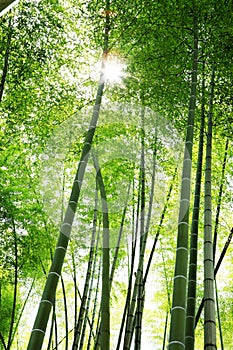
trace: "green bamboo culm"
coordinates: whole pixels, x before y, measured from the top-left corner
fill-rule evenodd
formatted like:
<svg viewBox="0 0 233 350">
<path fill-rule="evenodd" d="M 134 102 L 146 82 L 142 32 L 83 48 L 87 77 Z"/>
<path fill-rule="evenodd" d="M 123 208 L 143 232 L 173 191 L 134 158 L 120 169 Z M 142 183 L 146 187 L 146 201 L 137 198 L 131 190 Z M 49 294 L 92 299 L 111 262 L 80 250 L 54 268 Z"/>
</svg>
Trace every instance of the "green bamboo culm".
<svg viewBox="0 0 233 350">
<path fill-rule="evenodd" d="M 225 150 L 224 155 L 223 162 L 222 166 L 221 179 L 218 197 L 216 212 L 215 223 L 214 233 L 213 242 L 213 256 L 214 266 L 215 264 L 215 256 L 217 243 L 218 231 L 219 225 L 219 221 L 221 206 L 223 192 L 223 188 L 225 180 L 225 173 L 227 160 L 229 144 L 229 139 L 227 138 L 225 146 Z"/>
<path fill-rule="evenodd" d="M 208 131 L 207 135 L 206 156 L 205 179 L 205 189 L 204 212 L 204 350 L 213 350 L 217 349 L 216 344 L 216 333 L 215 310 L 214 275 L 213 250 L 212 233 L 212 210 L 211 187 L 212 171 L 211 167 L 212 157 L 212 118 L 213 108 L 214 86 L 214 79 L 215 73 L 213 68 L 211 77 L 210 90 L 209 110 L 208 115 Z"/>
<path fill-rule="evenodd" d="M 93 223 L 91 243 L 89 254 L 88 264 L 87 269 L 83 292 L 81 300 L 81 306 L 80 304 L 78 319 L 75 325 L 74 335 L 74 339 L 72 347 L 72 350 L 76 350 L 81 348 L 81 343 L 82 339 L 83 329 L 85 326 L 87 319 L 86 311 L 88 307 L 88 295 L 91 282 L 93 262 L 95 250 L 94 245 L 95 244 L 96 230 L 98 215 L 98 186 L 96 183 L 95 198 L 94 214 Z"/>
<path fill-rule="evenodd" d="M 142 106 L 141 113 L 142 126 L 141 133 L 142 137 L 141 142 L 141 154 L 140 177 L 140 193 L 141 197 L 140 218 L 140 239 L 139 260 L 137 269 L 135 282 L 133 288 L 130 304 L 129 303 L 127 318 L 126 317 L 125 335 L 123 349 L 128 350 L 130 349 L 134 331 L 135 327 L 135 322 L 140 320 L 136 320 L 135 315 L 135 311 L 139 295 L 140 289 L 142 285 L 143 272 L 144 258 L 148 234 L 145 230 L 145 218 L 144 214 L 145 208 L 145 180 L 144 145 L 145 138 L 144 129 L 144 121 L 146 109 L 145 106 Z M 135 340 L 140 341 L 140 329 Z M 136 346 L 139 346 L 138 342 Z"/>
<path fill-rule="evenodd" d="M 109 227 L 109 220 L 107 198 L 104 183 L 100 167 L 99 166 L 97 155 L 93 153 L 94 166 L 96 171 L 96 175 L 101 197 L 102 209 L 103 224 L 102 247 L 102 283 L 101 302 L 101 306 L 100 310 L 101 312 L 100 335 L 100 350 L 110 350 L 110 274 L 109 270 L 110 262 L 110 244 L 109 240 L 110 236 Z"/>
<path fill-rule="evenodd" d="M 191 234 L 190 249 L 188 284 L 187 307 L 186 319 L 185 336 L 185 348 L 190 350 L 194 350 L 195 339 L 194 335 L 195 327 L 195 317 L 196 295 L 196 287 L 197 265 L 198 239 L 198 227 L 199 221 L 200 199 L 202 172 L 203 155 L 204 135 L 205 113 L 205 87 L 204 68 L 204 64 L 203 66 L 202 91 L 202 102 L 201 119 L 199 141 L 198 158 L 197 162 L 196 177 L 195 185 L 194 204 L 192 216 Z"/>
<path fill-rule="evenodd" d="M 218 321 L 219 337 L 221 346 L 221 350 L 224 350 L 224 344 L 222 328 L 221 317 L 221 315 L 219 303 L 218 290 L 216 278 L 215 279 L 215 293 L 216 301 L 217 317 Z"/>
<path fill-rule="evenodd" d="M 196 89 L 197 81 L 198 59 L 198 22 L 195 5 L 193 7 L 194 20 L 193 39 L 193 62 L 191 86 L 188 120 L 183 165 L 181 191 L 179 214 L 177 243 L 173 291 L 173 296 L 171 312 L 171 319 L 168 350 L 183 350 L 185 347 L 185 331 L 186 309 L 186 294 L 187 278 L 188 256 L 188 244 L 189 222 L 190 189 L 191 178 L 192 156 L 194 125 L 196 102 Z"/>
<path fill-rule="evenodd" d="M 145 183 L 146 179 L 145 168 L 145 106 L 143 105 L 141 113 L 141 163 L 140 167 L 141 173 L 140 179 L 141 183 L 141 197 L 140 220 L 140 245 L 139 262 L 137 274 L 140 274 L 137 296 L 137 305 L 134 317 L 135 321 L 134 320 L 135 326 L 135 347 L 134 345 L 135 350 L 141 350 L 141 341 L 142 319 L 142 312 L 144 303 L 143 296 L 144 292 L 143 283 L 143 272 L 145 249 L 148 235 L 149 227 L 147 231 L 145 231 L 145 204 L 146 200 L 145 191 Z M 150 220 L 150 215 L 148 215 L 148 219 Z M 153 191 L 153 185 L 152 188 Z"/>
<path fill-rule="evenodd" d="M 219 258 L 217 263 L 214 269 L 214 278 L 216 279 L 217 274 L 220 267 L 224 258 L 231 243 L 231 242 L 233 235 L 233 228 L 232 228 L 222 251 Z M 197 326 L 199 319 L 203 309 L 204 303 L 204 297 L 201 302 L 197 311 L 197 313 L 195 319 L 195 327 Z"/>
<path fill-rule="evenodd" d="M 105 84 L 104 70 L 106 58 L 108 50 L 108 37 L 110 28 L 109 19 L 109 1 L 107 0 L 106 7 L 106 15 L 104 39 L 102 65 L 100 79 L 97 90 L 96 98 L 91 120 L 88 131 L 87 131 L 81 155 L 73 185 L 68 205 L 63 222 L 61 226 L 58 241 L 49 273 L 46 282 L 36 317 L 28 344 L 27 350 L 40 350 L 42 347 L 44 338 L 51 309 L 54 304 L 56 291 L 62 268 L 71 232 L 73 222 L 80 194 L 81 189 L 86 167 L 90 154 L 91 147 L 99 116 L 101 103 Z"/>
<path fill-rule="evenodd" d="M 99 262 L 97 262 L 97 253 L 99 245 L 99 238 L 100 230 L 98 230 L 96 245 L 95 252 L 94 264 L 93 268 L 92 279 L 92 286 L 93 284 L 94 274 L 96 270 L 97 265 L 98 263 L 97 277 L 97 281 L 95 293 L 94 298 L 94 303 L 92 311 L 92 316 L 90 324 L 90 329 L 91 331 L 89 332 L 88 341 L 86 348 L 86 350 L 90 350 L 92 340 L 92 336 L 95 340 L 95 336 L 93 331 L 94 327 L 94 322 L 96 317 L 97 311 L 96 313 L 97 307 L 97 301 L 99 292 L 99 288 L 101 272 L 102 262 L 101 258 L 99 258 Z M 98 320 L 97 322 L 97 326 L 99 324 Z M 96 335 L 96 340 L 98 341 L 97 337 Z M 82 347 L 79 349 L 82 350 Z"/>
</svg>

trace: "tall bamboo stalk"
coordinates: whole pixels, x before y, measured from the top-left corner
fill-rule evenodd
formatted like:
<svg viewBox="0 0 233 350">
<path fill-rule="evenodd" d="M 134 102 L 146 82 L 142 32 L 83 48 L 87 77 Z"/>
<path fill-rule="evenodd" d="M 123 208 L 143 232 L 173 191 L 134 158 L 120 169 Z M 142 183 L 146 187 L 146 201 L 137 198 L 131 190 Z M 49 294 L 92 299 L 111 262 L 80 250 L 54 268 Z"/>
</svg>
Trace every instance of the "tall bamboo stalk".
<svg viewBox="0 0 233 350">
<path fill-rule="evenodd" d="M 14 331 L 14 327 L 15 319 L 16 309 L 18 294 L 18 271 L 19 267 L 18 260 L 18 240 L 14 218 L 12 217 L 13 234 L 14 240 L 14 252 L 15 256 L 14 267 L 14 283 L 13 300 L 11 313 L 11 317 L 9 330 L 7 346 L 6 345 L 6 350 L 10 350 L 13 341 Z"/>
<path fill-rule="evenodd" d="M 219 223 L 220 212 L 222 199 L 223 189 L 225 177 L 225 172 L 227 160 L 228 148 L 229 144 L 229 140 L 228 137 L 226 141 L 225 148 L 224 157 L 222 166 L 221 179 L 218 197 L 217 207 L 216 209 L 215 226 L 214 230 L 213 247 L 213 260 L 215 263 L 215 256 L 217 243 L 217 239 Z"/>
<path fill-rule="evenodd" d="M 216 278 L 218 271 L 224 258 L 228 248 L 231 242 L 233 235 L 233 229 L 232 227 L 230 233 L 228 236 L 227 240 L 221 253 L 215 268 L 214 271 L 214 277 Z M 195 322 L 195 327 L 196 327 L 200 317 L 201 313 L 203 309 L 204 303 L 204 298 L 203 298 L 200 304 L 196 315 Z"/>
<path fill-rule="evenodd" d="M 131 184 L 129 184 L 128 188 L 126 201 L 125 204 L 122 215 L 119 232 L 117 241 L 115 251 L 111 268 L 110 277 L 110 291 L 111 289 L 113 280 L 117 262 L 120 245 L 122 237 L 124 225 L 126 215 L 127 207 L 129 196 Z"/>
<path fill-rule="evenodd" d="M 149 228 L 147 232 L 145 230 L 145 204 L 146 200 L 145 195 L 145 180 L 146 182 L 145 173 L 145 108 L 143 105 L 142 109 L 141 116 L 141 165 L 140 173 L 141 172 L 140 180 L 141 184 L 141 197 L 140 220 L 140 238 L 139 263 L 138 267 L 137 274 L 139 273 L 140 277 L 138 280 L 137 304 L 136 312 L 134 317 L 135 319 L 135 350 L 141 350 L 141 330 L 142 322 L 143 298 L 144 291 L 143 284 L 143 270 L 145 250 Z M 152 192 L 154 187 L 152 185 Z M 135 285 L 137 281 L 136 278 Z M 132 332 L 131 335 L 132 338 Z"/>
<path fill-rule="evenodd" d="M 150 253 L 149 258 L 147 263 L 143 280 L 143 284 L 145 285 L 147 280 L 153 257 L 155 251 L 156 245 L 158 241 L 162 227 L 167 210 L 171 195 L 177 173 L 177 166 L 174 171 L 173 175 L 167 194 L 163 209 L 161 215 L 159 223 L 154 240 Z"/>
<path fill-rule="evenodd" d="M 110 346 L 110 270 L 110 258 L 109 235 L 109 222 L 108 207 L 106 193 L 103 179 L 100 167 L 99 166 L 97 156 L 93 154 L 94 166 L 96 170 L 96 175 L 100 191 L 102 207 L 103 223 L 102 251 L 102 282 L 101 305 L 101 313 L 100 336 L 100 346 L 101 350 L 109 350 Z"/>
<path fill-rule="evenodd" d="M 94 325 L 94 323 L 96 315 L 97 303 L 99 288 L 100 278 L 101 272 L 101 268 L 102 264 L 101 263 L 101 259 L 99 259 L 99 264 L 97 274 L 97 282 L 95 295 L 94 299 L 94 303 L 92 313 L 92 317 L 90 325 L 90 331 L 88 339 L 87 350 L 90 350 L 92 333 Z M 93 274 L 95 270 L 96 261 L 97 257 L 98 241 L 98 237 L 97 239 L 96 250 L 94 263 L 93 270 Z M 96 341 L 97 343 L 98 339 L 96 339 Z M 97 336 L 96 338 L 98 337 L 98 333 Z M 98 325 L 97 328 L 98 330 Z"/>
<path fill-rule="evenodd" d="M 215 72 L 213 67 L 211 78 L 210 95 L 208 118 L 208 129 L 206 151 L 205 183 L 204 217 L 204 348 L 207 350 L 212 350 L 216 349 L 216 333 L 215 310 L 214 275 L 213 250 L 212 231 L 212 197 L 211 191 L 212 169 L 212 118 L 213 108 L 214 86 L 214 82 Z"/>
<path fill-rule="evenodd" d="M 136 277 L 129 309 L 127 316 L 125 331 L 125 335 L 123 348 L 124 350 L 129 349 L 131 344 L 132 336 L 134 329 L 134 316 L 136 304 L 140 286 L 142 284 L 143 270 L 144 257 L 146 245 L 147 238 L 147 234 L 145 231 L 144 223 L 145 199 L 145 175 L 144 152 L 144 146 L 142 140 L 141 164 L 141 173 L 140 177 L 141 189 L 140 194 L 141 192 L 141 197 L 140 220 L 140 238 L 139 261 L 137 269 Z M 141 112 L 141 117 L 143 121 L 144 119 L 145 111 L 145 107 L 143 105 Z M 142 130 L 142 134 L 144 134 L 144 130 Z"/>
<path fill-rule="evenodd" d="M 12 19 L 10 16 L 9 22 L 7 39 L 6 48 L 4 59 L 4 64 L 3 68 L 2 73 L 0 84 L 0 104 L 2 101 L 3 95 L 6 81 L 9 64 L 10 53 L 11 49 L 11 43 L 13 31 L 12 24 Z"/>
<path fill-rule="evenodd" d="M 65 285 L 64 280 L 61 275 L 62 295 L 63 293 L 64 310 L 65 326 L 65 345 L 64 350 L 68 350 L 68 339 L 69 335 L 68 318 L 68 314 L 67 301 Z"/>
<path fill-rule="evenodd" d="M 84 319 L 82 331 L 81 335 L 80 340 L 79 350 L 82 350 L 84 343 L 86 328 L 88 316 L 91 300 L 92 289 L 93 287 L 94 276 L 96 265 L 96 260 L 98 244 L 98 237 L 96 237 L 96 232 L 98 216 L 98 184 L 96 179 L 95 205 L 94 208 L 93 226 L 92 233 L 92 237 L 90 251 L 89 255 L 88 268 L 90 264 L 90 269 L 87 269 L 87 274 L 86 279 L 87 281 L 87 276 L 90 275 L 90 280 L 88 283 L 87 300 L 86 305 Z M 90 329 L 90 333 L 91 333 L 92 329 Z M 90 328 L 91 328 L 91 322 L 90 324 Z"/>
<path fill-rule="evenodd" d="M 139 218 L 140 198 L 140 192 L 139 190 L 138 196 L 136 214 L 136 219 L 135 216 L 134 197 L 135 185 L 135 181 L 133 179 L 133 195 L 132 202 L 133 200 L 132 221 L 132 233 L 131 254 L 131 262 L 129 259 L 129 281 L 127 291 L 125 304 L 120 327 L 118 340 L 116 348 L 116 350 L 119 350 L 120 348 L 125 322 L 126 322 L 129 311 L 131 296 L 131 292 L 133 279 L 133 275 L 135 260 L 136 254 L 137 234 Z"/>
<path fill-rule="evenodd" d="M 218 321 L 219 335 L 221 347 L 221 350 L 224 350 L 224 345 L 223 336 L 221 320 L 220 310 L 219 303 L 218 295 L 217 282 L 215 278 L 215 293 L 216 301 L 217 315 Z"/>
<path fill-rule="evenodd" d="M 93 226 L 92 230 L 92 234 L 91 243 L 89 254 L 88 264 L 85 281 L 84 286 L 83 294 L 81 300 L 81 304 L 80 306 L 78 320 L 75 328 L 73 345 L 72 346 L 72 350 L 77 350 L 79 347 L 80 338 L 82 330 L 84 320 L 87 301 L 89 288 L 91 279 L 91 273 L 93 264 L 94 252 L 94 245 L 96 233 L 97 218 L 98 212 L 98 187 L 96 183 L 95 205 L 94 210 Z"/>
<path fill-rule="evenodd" d="M 204 135 L 205 113 L 205 89 L 204 68 L 203 64 L 202 97 L 202 103 L 201 120 L 199 140 L 198 158 L 197 162 L 196 177 L 195 191 L 194 198 L 194 204 L 192 218 L 190 250 L 189 268 L 188 283 L 187 308 L 186 320 L 185 335 L 185 347 L 190 350 L 194 350 L 195 339 L 194 335 L 195 325 L 195 317 L 196 295 L 196 287 L 197 265 L 198 239 L 198 229 L 199 221 L 200 201 L 201 185 L 202 173 L 203 153 Z"/>
<path fill-rule="evenodd" d="M 164 350 L 165 348 L 167 333 L 168 320 L 169 316 L 169 312 L 171 308 L 171 302 L 170 291 L 169 284 L 166 267 L 163 250 L 163 247 L 161 247 L 161 253 L 163 262 L 164 274 L 166 286 L 167 296 L 167 303 L 168 301 L 167 308 L 165 321 L 164 328 L 163 342 L 162 349 Z"/>
<path fill-rule="evenodd" d="M 188 267 L 188 243 L 189 221 L 190 189 L 191 178 L 192 156 L 194 123 L 196 104 L 196 90 L 197 80 L 198 58 L 198 23 L 196 11 L 194 3 L 193 13 L 194 19 L 193 26 L 194 24 L 193 35 L 193 63 L 189 110 L 184 156 L 182 178 L 180 204 L 179 213 L 177 242 L 175 266 L 173 290 L 173 297 L 171 313 L 170 332 L 168 350 L 177 350 L 184 349 L 185 345 L 185 329 L 186 307 L 187 265 Z"/>
<path fill-rule="evenodd" d="M 42 346 L 49 317 L 51 309 L 54 303 L 57 286 L 69 241 L 73 222 L 80 194 L 86 167 L 90 154 L 93 139 L 98 121 L 105 82 L 104 74 L 105 62 L 108 50 L 108 41 L 110 26 L 109 14 L 110 6 L 110 1 L 106 0 L 106 12 L 105 28 L 103 50 L 102 67 L 95 103 L 89 128 L 86 135 L 80 161 L 78 167 L 72 189 L 68 205 L 63 222 L 61 226 L 59 238 L 50 270 L 47 278 L 42 297 L 34 324 L 31 334 L 27 350 L 40 350 Z"/>
</svg>

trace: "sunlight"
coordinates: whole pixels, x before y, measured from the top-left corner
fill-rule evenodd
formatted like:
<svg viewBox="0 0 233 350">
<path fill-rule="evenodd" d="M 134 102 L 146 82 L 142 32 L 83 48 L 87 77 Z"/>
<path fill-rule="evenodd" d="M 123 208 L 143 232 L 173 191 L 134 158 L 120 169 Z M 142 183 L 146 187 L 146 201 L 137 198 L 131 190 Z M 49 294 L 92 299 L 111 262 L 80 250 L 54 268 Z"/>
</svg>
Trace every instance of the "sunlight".
<svg viewBox="0 0 233 350">
<path fill-rule="evenodd" d="M 121 83 L 122 79 L 125 75 L 125 71 L 126 65 L 121 62 L 117 59 L 115 59 L 111 58 L 107 60 L 106 65 L 104 71 L 105 78 L 107 82 L 112 83 Z"/>
</svg>

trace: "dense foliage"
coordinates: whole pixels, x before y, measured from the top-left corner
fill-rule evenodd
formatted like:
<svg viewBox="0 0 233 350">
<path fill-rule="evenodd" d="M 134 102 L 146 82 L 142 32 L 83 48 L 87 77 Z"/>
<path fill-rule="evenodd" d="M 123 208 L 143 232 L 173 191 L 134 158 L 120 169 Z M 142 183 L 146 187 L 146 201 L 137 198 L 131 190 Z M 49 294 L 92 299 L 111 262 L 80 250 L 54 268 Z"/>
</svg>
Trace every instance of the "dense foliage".
<svg viewBox="0 0 233 350">
<path fill-rule="evenodd" d="M 173 283 L 174 267 L 184 263 L 175 256 L 180 193 L 182 178 L 183 149 L 186 141 L 186 157 L 190 157 L 191 129 L 187 125 L 190 115 L 195 115 L 193 133 L 191 186 L 184 200 L 190 196 L 189 212 L 185 213 L 190 233 L 194 206 L 196 171 L 198 164 L 199 134 L 204 120 L 204 143 L 198 228 L 199 228 L 196 293 L 196 313 L 205 293 L 203 284 L 206 231 L 206 209 L 211 212 L 214 261 L 216 265 L 232 228 L 232 107 L 232 44 L 233 34 L 231 1 L 187 0 L 156 2 L 150 0 L 122 1 L 22 0 L 12 10 L 0 17 L 0 300 L 0 350 L 25 349 L 29 341 L 31 329 L 53 256 L 60 226 L 64 219 L 74 177 L 90 131 L 89 124 L 93 114 L 93 106 L 100 105 L 100 113 L 92 142 L 92 150 L 83 160 L 88 161 L 77 206 L 70 240 L 45 336 L 43 349 L 105 349 L 103 332 L 108 333 L 108 325 L 103 325 L 103 309 L 108 310 L 107 300 L 110 295 L 110 348 L 161 349 L 168 345 L 173 333 L 172 324 L 169 337 L 170 313 L 174 296 Z M 233 326 L 232 293 L 232 248 L 230 243 L 215 279 L 215 307 L 218 348 L 233 349 L 231 330 Z M 195 331 L 195 349 L 215 349 L 215 345 L 207 344 L 204 326 L 206 320 L 202 313 Z M 213 147 L 206 159 L 212 158 L 211 178 L 205 178 L 207 133 Z M 198 47 L 196 90 L 189 87 L 195 83 L 195 36 L 194 23 L 197 23 Z M 204 191 L 211 181 L 211 203 L 207 206 Z M 102 236 L 109 235 L 109 246 L 102 247 Z M 98 94 L 102 82 L 104 87 L 100 100 Z M 212 135 L 209 130 L 207 118 L 212 127 Z M 195 104 L 189 103 L 195 96 Z"/>
</svg>

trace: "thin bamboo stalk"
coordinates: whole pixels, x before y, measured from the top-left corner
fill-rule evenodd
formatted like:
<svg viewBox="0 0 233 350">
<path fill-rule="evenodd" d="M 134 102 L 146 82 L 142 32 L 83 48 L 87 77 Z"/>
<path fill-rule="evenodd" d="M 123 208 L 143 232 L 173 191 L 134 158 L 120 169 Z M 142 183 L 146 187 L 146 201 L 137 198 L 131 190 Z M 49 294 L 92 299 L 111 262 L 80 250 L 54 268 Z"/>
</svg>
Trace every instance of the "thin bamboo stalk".
<svg viewBox="0 0 233 350">
<path fill-rule="evenodd" d="M 55 295 L 63 264 L 71 232 L 73 222 L 79 198 L 87 163 L 89 157 L 93 139 L 95 132 L 99 116 L 101 103 L 105 84 L 104 70 L 106 57 L 108 52 L 108 40 L 110 28 L 109 12 L 110 4 L 109 0 L 106 0 L 106 14 L 105 29 L 103 49 L 102 68 L 94 106 L 90 125 L 85 138 L 84 146 L 82 150 L 81 157 L 73 185 L 67 209 L 65 215 L 63 223 L 61 226 L 59 238 L 50 270 L 47 278 L 42 297 L 28 344 L 27 350 L 41 350 L 49 317 L 51 309 L 54 303 Z"/>
</svg>

